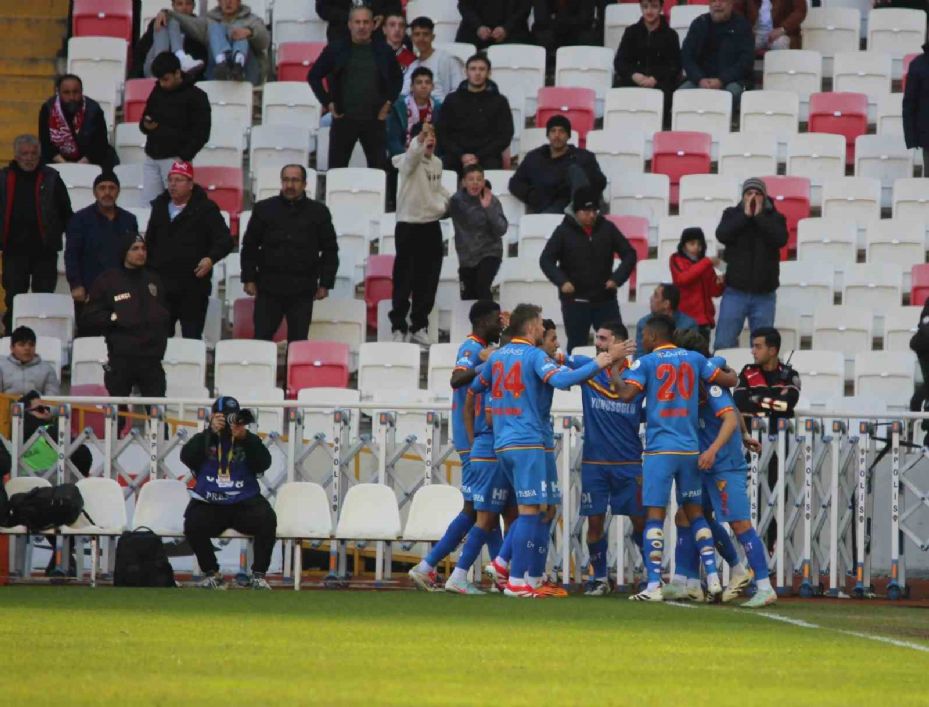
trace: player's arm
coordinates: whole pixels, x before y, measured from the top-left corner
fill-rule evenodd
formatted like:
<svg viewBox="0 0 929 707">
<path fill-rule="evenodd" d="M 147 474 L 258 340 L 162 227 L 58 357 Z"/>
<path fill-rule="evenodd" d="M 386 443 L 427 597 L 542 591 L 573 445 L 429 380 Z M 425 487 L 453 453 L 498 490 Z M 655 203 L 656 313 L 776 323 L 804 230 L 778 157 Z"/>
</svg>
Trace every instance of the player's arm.
<svg viewBox="0 0 929 707">
<path fill-rule="evenodd" d="M 484 392 L 490 389 L 491 385 L 491 378 L 489 365 L 485 363 L 478 366 L 474 369 L 475 374 L 469 386 L 469 390 L 475 394 Z"/>
<path fill-rule="evenodd" d="M 744 414 L 738 414 L 739 423 L 743 446 L 751 452 L 756 453 L 760 453 L 762 449 L 761 443 L 751 435 L 750 431 L 748 430 Z"/>
<path fill-rule="evenodd" d="M 473 445 L 474 435 L 475 398 L 474 392 L 469 388 L 467 392 L 462 413 L 463 421 L 469 443 L 469 445 Z"/>
<path fill-rule="evenodd" d="M 716 438 L 713 442 L 705 451 L 701 453 L 698 459 L 698 467 L 702 470 L 707 471 L 711 469 L 715 462 L 716 456 L 721 448 L 728 442 L 732 435 L 739 426 L 739 416 L 733 407 L 729 406 L 719 413 L 717 415 L 724 419 Z"/>
<path fill-rule="evenodd" d="M 457 362 L 451 376 L 450 383 L 452 389 L 457 389 L 469 385 L 476 377 L 479 366 L 474 363 L 485 363 L 491 352 L 491 348 L 485 348 L 478 355 L 480 360 L 476 361 L 468 357 L 464 357 Z"/>
<path fill-rule="evenodd" d="M 535 371 L 544 383 L 556 388 L 564 390 L 589 379 L 611 364 L 612 358 L 609 353 L 602 352 L 594 359 L 574 371 L 565 366 L 559 366 L 552 360 L 545 356 L 537 356 L 535 360 Z"/>
</svg>

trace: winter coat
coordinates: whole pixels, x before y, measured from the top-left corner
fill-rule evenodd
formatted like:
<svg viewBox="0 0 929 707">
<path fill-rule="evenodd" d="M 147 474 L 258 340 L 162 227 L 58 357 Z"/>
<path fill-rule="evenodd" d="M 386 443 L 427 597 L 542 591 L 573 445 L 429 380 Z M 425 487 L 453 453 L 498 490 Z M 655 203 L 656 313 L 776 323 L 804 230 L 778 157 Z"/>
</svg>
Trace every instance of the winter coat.
<svg viewBox="0 0 929 707">
<path fill-rule="evenodd" d="M 902 112 L 905 144 L 907 148 L 929 148 L 929 42 L 923 46 L 923 53 L 915 58 L 911 63 L 908 70 L 905 89 L 902 104 Z"/>
<path fill-rule="evenodd" d="M 528 28 L 528 18 L 531 8 L 530 0 L 459 0 L 458 9 L 462 19 L 454 41 L 473 44 L 479 49 L 489 45 L 493 42 L 481 40 L 477 35 L 477 30 L 482 26 L 493 28 L 501 25 L 506 31 L 505 43 L 531 43 Z"/>
<path fill-rule="evenodd" d="M 390 157 L 403 154 L 406 150 L 405 140 L 408 127 L 408 117 L 405 96 L 400 96 L 393 104 L 387 120 L 387 149 Z M 433 97 L 432 120 L 433 125 L 437 122 L 441 109 L 442 101 Z"/>
<path fill-rule="evenodd" d="M 310 70 L 307 77 L 308 83 L 322 106 L 327 107 L 330 103 L 334 103 L 338 112 L 343 113 L 343 95 L 346 88 L 343 84 L 343 75 L 350 61 L 352 43 L 347 40 L 335 42 L 326 46 Z M 384 41 L 374 39 L 372 43 L 374 58 L 378 71 L 378 95 L 377 105 L 382 106 L 386 103 L 393 103 L 399 95 L 403 82 L 403 73 L 396 59 L 395 51 Z"/>
<path fill-rule="evenodd" d="M 514 132 L 512 115 L 507 98 L 500 93 L 493 81 L 488 81 L 486 89 L 478 92 L 469 91 L 467 81 L 463 81 L 456 90 L 448 95 L 444 101 L 436 132 L 440 149 L 447 163 L 460 165 L 462 154 L 474 153 L 480 163 L 498 163 L 503 153 L 509 147 Z"/>
<path fill-rule="evenodd" d="M 527 213 L 561 213 L 571 202 L 572 195 L 570 179 L 568 173 L 572 165 L 576 165 L 584 171 L 591 187 L 601 192 L 605 189 L 607 181 L 599 166 L 595 155 L 588 150 L 568 145 L 567 153 L 557 158 L 552 158 L 550 146 L 546 144 L 532 150 L 527 153 L 509 182 L 509 192 L 527 205 Z"/>
<path fill-rule="evenodd" d="M 725 278 L 726 286 L 749 293 L 764 294 L 775 291 L 779 285 L 780 249 L 787 245 L 788 235 L 785 217 L 774 208 L 770 199 L 766 197 L 764 208 L 753 217 L 746 216 L 742 204 L 724 210 L 716 232 L 717 239 L 725 248 L 723 257 L 727 264 Z"/>
<path fill-rule="evenodd" d="M 710 258 L 704 257 L 695 262 L 682 253 L 675 253 L 670 256 L 670 267 L 673 284 L 677 286 L 680 292 L 679 310 L 693 318 L 699 326 L 715 326 L 715 307 L 712 299 L 721 295 L 724 289 L 723 285 L 717 284 L 716 273 Z"/>
<path fill-rule="evenodd" d="M 92 164 L 101 166 L 104 171 L 111 170 L 118 161 L 114 151 L 108 141 L 108 132 L 104 114 L 98 102 L 84 96 L 85 112 L 81 129 L 74 138 L 80 152 L 78 159 L 85 157 Z M 58 96 L 53 96 L 40 107 L 38 133 L 41 145 L 41 157 L 43 164 L 49 164 L 60 154 L 58 148 L 52 143 L 49 130 L 49 117 Z"/>
<path fill-rule="evenodd" d="M 657 89 L 672 90 L 680 83 L 681 65 L 681 53 L 678 33 L 670 28 L 665 18 L 661 15 L 658 28 L 650 32 L 641 18 L 634 24 L 625 29 L 614 59 L 614 73 L 618 85 L 635 85 L 631 75 L 638 73 L 655 78 L 658 83 Z"/>
<path fill-rule="evenodd" d="M 159 125 L 153 130 L 146 129 L 142 120 L 139 124 L 140 131 L 147 136 L 145 154 L 154 159 L 180 158 L 185 161 L 192 161 L 207 142 L 211 131 L 211 108 L 208 97 L 203 91 L 188 80 L 175 90 L 165 91 L 156 83 L 147 100 L 143 116 L 148 116 Z"/>
<path fill-rule="evenodd" d="M 705 78 L 717 78 L 724 85 L 734 82 L 750 85 L 753 77 L 755 44 L 753 29 L 746 18 L 741 15 L 733 13 L 725 23 L 714 23 L 709 13 L 699 16 L 692 22 L 683 43 L 681 55 L 683 67 L 687 80 L 696 83 Z M 713 56 L 712 39 L 714 33 L 720 34 L 721 38 L 717 53 Z"/>
<path fill-rule="evenodd" d="M 39 237 L 42 242 L 42 253 L 47 254 L 56 253 L 62 249 L 62 235 L 67 224 L 73 213 L 67 189 L 57 170 L 47 166 L 39 166 L 36 185 L 37 195 L 37 217 L 39 228 Z M 14 255 L 19 254 L 11 252 L 7 249 L 13 204 L 13 197 L 18 170 L 15 162 L 11 162 L 9 167 L 0 170 L 0 212 L 4 216 L 0 228 L 0 249 Z"/>
<path fill-rule="evenodd" d="M 65 253 L 65 264 L 67 280 L 72 289 L 79 287 L 90 288 L 97 277 L 107 270 L 121 265 L 123 258 L 120 236 L 139 232 L 139 227 L 135 215 L 117 206 L 115 219 L 111 221 L 102 214 L 95 203 L 76 212 L 68 223 Z"/>
<path fill-rule="evenodd" d="M 475 267 L 485 258 L 503 258 L 503 244 L 502 240 L 508 229 L 508 223 L 501 204 L 496 196 L 492 196 L 490 205 L 486 209 L 481 205 L 479 197 L 471 196 L 463 187 L 450 198 L 450 214 L 453 222 L 455 238 L 455 246 L 460 266 L 466 268 Z"/>
</svg>

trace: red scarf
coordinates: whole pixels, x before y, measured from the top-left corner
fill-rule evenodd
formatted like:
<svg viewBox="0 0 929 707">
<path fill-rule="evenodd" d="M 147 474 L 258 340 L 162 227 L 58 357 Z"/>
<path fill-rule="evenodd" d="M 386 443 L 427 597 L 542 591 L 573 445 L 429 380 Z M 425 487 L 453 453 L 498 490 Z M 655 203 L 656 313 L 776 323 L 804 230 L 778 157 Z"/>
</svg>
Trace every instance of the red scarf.
<svg viewBox="0 0 929 707">
<path fill-rule="evenodd" d="M 427 106 L 421 109 L 416 104 L 414 97 L 410 93 L 405 100 L 407 115 L 407 126 L 405 138 L 405 147 L 409 147 L 411 140 L 411 132 L 413 128 L 418 123 L 432 122 L 433 110 L 433 100 L 430 98 Z"/>
<path fill-rule="evenodd" d="M 49 118 L 49 130 L 51 142 L 58 150 L 62 157 L 69 161 L 78 161 L 82 156 L 77 143 L 77 136 L 81 129 L 85 115 L 86 105 L 82 100 L 81 109 L 73 116 L 73 122 L 69 123 L 61 106 L 60 97 L 56 97 Z"/>
</svg>

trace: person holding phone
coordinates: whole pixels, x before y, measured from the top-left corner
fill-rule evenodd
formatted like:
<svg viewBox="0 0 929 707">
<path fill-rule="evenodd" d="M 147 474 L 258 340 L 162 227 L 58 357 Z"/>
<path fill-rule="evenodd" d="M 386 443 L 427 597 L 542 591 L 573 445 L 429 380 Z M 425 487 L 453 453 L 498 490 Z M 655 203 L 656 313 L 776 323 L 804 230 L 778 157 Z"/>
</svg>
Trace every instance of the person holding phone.
<svg viewBox="0 0 929 707">
<path fill-rule="evenodd" d="M 747 317 L 751 331 L 774 325 L 776 301 L 776 291 L 779 285 L 780 249 L 787 245 L 788 235 L 786 220 L 768 196 L 763 179 L 752 177 L 743 182 L 741 204 L 725 209 L 716 231 L 718 242 L 725 247 L 723 258 L 727 264 L 725 276 L 725 289 L 720 306 L 715 343 L 715 350 L 737 347 L 739 335 Z"/>
<path fill-rule="evenodd" d="M 450 199 L 450 214 L 453 223 L 455 238 L 455 246 L 459 261 L 459 273 L 461 300 L 492 300 L 491 286 L 502 261 L 503 249 L 502 240 L 508 229 L 508 223 L 500 201 L 492 194 L 490 184 L 485 180 L 483 168 L 478 164 L 471 164 L 464 168 L 460 189 Z"/>
</svg>

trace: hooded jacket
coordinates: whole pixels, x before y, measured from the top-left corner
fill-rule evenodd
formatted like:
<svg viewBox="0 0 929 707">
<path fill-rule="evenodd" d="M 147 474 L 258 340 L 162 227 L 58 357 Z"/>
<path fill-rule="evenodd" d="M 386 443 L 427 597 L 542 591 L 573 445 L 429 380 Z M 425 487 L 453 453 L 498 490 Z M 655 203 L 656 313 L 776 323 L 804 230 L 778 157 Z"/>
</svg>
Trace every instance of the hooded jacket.
<svg viewBox="0 0 929 707">
<path fill-rule="evenodd" d="M 33 359 L 27 363 L 21 363 L 10 354 L 0 359 L 0 393 L 11 395 L 22 395 L 34 389 L 45 396 L 59 395 L 60 383 L 52 365 L 42 360 L 39 355 L 35 355 Z"/>
<path fill-rule="evenodd" d="M 270 45 L 270 35 L 263 18 L 253 14 L 250 7 L 242 3 L 235 18 L 227 21 L 219 7 L 214 7 L 208 11 L 205 17 L 188 15 L 168 10 L 170 17 L 178 21 L 184 34 L 209 48 L 208 26 L 210 21 L 249 29 L 252 33 L 248 40 L 252 55 L 258 61 L 262 83 L 268 72 L 268 49 Z"/>
<path fill-rule="evenodd" d="M 552 158 L 550 146 L 546 144 L 532 150 L 527 153 L 509 182 L 509 192 L 527 205 L 527 214 L 563 212 L 571 202 L 572 195 L 569 169 L 575 165 L 583 170 L 591 187 L 600 193 L 605 189 L 607 181 L 599 166 L 595 155 L 588 150 L 569 145 L 565 154 L 557 158 Z"/>
<path fill-rule="evenodd" d="M 62 234 L 73 213 L 67 189 L 58 171 L 48 166 L 39 166 L 36 171 L 35 191 L 36 217 L 39 231 L 37 235 L 41 242 L 41 252 L 46 256 L 62 250 Z M 21 254 L 12 248 L 8 248 L 16 182 L 21 171 L 15 161 L 11 161 L 9 166 L 0 170 L 0 213 L 2 217 L 0 224 L 0 249 L 12 255 Z"/>
<path fill-rule="evenodd" d="M 679 288 L 680 294 L 679 311 L 693 318 L 699 326 L 715 326 L 715 306 L 712 299 L 721 295 L 724 289 L 723 285 L 717 284 L 716 273 L 712 263 L 705 255 L 696 261 L 691 260 L 683 251 L 684 242 L 682 236 L 682 242 L 678 246 L 678 251 L 670 256 L 670 267 L 673 283 Z M 703 240 L 704 254 L 707 246 Z M 687 240 L 695 240 L 692 235 Z"/>
<path fill-rule="evenodd" d="M 396 221 L 400 222 L 420 224 L 439 221 L 447 215 L 450 196 L 442 184 L 443 163 L 436 155 L 426 156 L 424 143 L 414 138 L 405 153 L 394 157 L 393 164 L 398 171 L 401 181 L 397 195 Z"/>
<path fill-rule="evenodd" d="M 211 128 L 211 108 L 207 94 L 186 78 L 184 83 L 175 90 L 165 91 L 156 83 L 147 100 L 143 116 L 150 116 L 159 126 L 153 130 L 146 129 L 143 122 L 138 123 L 140 131 L 147 136 L 145 154 L 154 159 L 178 158 L 185 161 L 192 161 L 209 139 Z"/>
<path fill-rule="evenodd" d="M 908 70 L 902 104 L 902 114 L 905 144 L 907 148 L 929 148 L 929 43 L 922 45 L 923 53 L 915 58 L 911 63 Z"/>
<path fill-rule="evenodd" d="M 787 245 L 788 235 L 785 217 L 776 210 L 770 198 L 765 197 L 764 206 L 759 213 L 751 217 L 747 216 L 741 204 L 725 209 L 716 232 L 717 240 L 726 247 L 722 258 L 728 263 L 725 278 L 726 286 L 749 293 L 766 294 L 775 291 L 779 285 L 780 249 Z"/>
<path fill-rule="evenodd" d="M 479 162 L 484 163 L 488 159 L 499 160 L 512 141 L 514 130 L 511 110 L 507 98 L 500 93 L 496 83 L 488 80 L 485 91 L 470 92 L 466 79 L 445 99 L 436 129 L 440 151 L 451 162 L 459 164 L 461 156 L 467 153 L 475 154 Z"/>
<path fill-rule="evenodd" d="M 455 246 L 460 266 L 466 268 L 476 267 L 484 258 L 503 258 L 503 244 L 502 240 L 508 229 L 508 223 L 501 204 L 496 196 L 492 196 L 490 205 L 486 209 L 481 205 L 479 197 L 471 196 L 465 188 L 461 188 L 450 199 L 450 215 L 454 225 Z"/>
<path fill-rule="evenodd" d="M 540 267 L 548 279 L 559 288 L 559 298 L 563 300 L 586 300 L 593 304 L 600 304 L 616 298 L 618 291 L 608 289 L 605 284 L 609 280 L 613 280 L 619 288 L 631 276 L 637 261 L 637 255 L 633 247 L 613 223 L 599 215 L 590 234 L 586 233 L 577 220 L 572 209 L 568 209 L 562 224 L 557 227 L 543 249 L 539 259 Z M 565 282 L 571 282 L 576 290 L 572 295 L 563 294 L 560 289 Z M 621 259 L 619 266 L 614 269 L 614 253 Z"/>
</svg>

